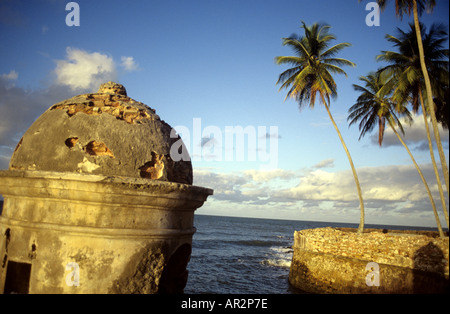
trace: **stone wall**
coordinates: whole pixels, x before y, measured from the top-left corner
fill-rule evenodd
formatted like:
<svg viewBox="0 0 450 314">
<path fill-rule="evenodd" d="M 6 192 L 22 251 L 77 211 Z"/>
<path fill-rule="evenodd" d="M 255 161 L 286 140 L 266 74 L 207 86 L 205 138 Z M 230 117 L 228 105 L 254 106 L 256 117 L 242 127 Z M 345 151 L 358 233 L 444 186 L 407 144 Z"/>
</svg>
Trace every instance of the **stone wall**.
<svg viewBox="0 0 450 314">
<path fill-rule="evenodd" d="M 184 184 L 135 178 L 125 178 L 69 173 L 13 170 L 15 171 L 0 171 L 0 192 L 5 197 L 0 223 L 0 293 L 58 294 L 63 293 L 101 294 L 108 293 L 182 293 L 187 280 L 187 264 L 190 258 L 192 239 L 195 229 L 193 222 L 195 209 L 201 206 L 212 190 Z"/>
<path fill-rule="evenodd" d="M 295 232 L 294 254 L 291 266 L 289 280 L 293 286 L 306 291 L 317 293 L 431 293 L 448 291 L 449 265 L 449 238 L 439 238 L 437 233 L 429 232 L 403 231 L 368 229 L 362 234 L 357 234 L 355 229 L 345 228 L 321 228 L 317 229 L 309 229 Z M 378 268 L 370 268 L 369 262 L 375 262 Z M 375 282 L 375 274 L 380 281 Z M 368 285 L 367 276 L 370 276 Z"/>
</svg>

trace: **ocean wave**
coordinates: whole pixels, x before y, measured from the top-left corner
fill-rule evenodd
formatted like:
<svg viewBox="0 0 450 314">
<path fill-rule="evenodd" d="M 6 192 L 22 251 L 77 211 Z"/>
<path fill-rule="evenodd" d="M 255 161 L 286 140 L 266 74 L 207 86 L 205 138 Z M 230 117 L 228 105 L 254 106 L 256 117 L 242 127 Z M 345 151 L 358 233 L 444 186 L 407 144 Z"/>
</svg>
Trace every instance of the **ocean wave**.
<svg viewBox="0 0 450 314">
<path fill-rule="evenodd" d="M 270 250 L 276 252 L 274 253 L 283 254 L 289 254 L 293 253 L 293 248 L 290 246 L 274 246 L 270 248 Z"/>
<path fill-rule="evenodd" d="M 269 252 L 271 252 L 266 255 L 267 258 L 260 262 L 260 264 L 264 265 L 289 268 L 291 264 L 293 250 L 291 246 L 271 246 Z"/>
<path fill-rule="evenodd" d="M 284 267 L 289 268 L 291 264 L 291 259 L 267 259 L 262 261 L 261 260 L 261 264 L 271 266 L 280 267 Z"/>
<path fill-rule="evenodd" d="M 236 245 L 249 246 L 268 247 L 278 244 L 278 242 L 277 241 L 269 240 L 264 241 L 264 240 L 234 240 L 229 241 L 225 241 L 223 242 Z"/>
</svg>

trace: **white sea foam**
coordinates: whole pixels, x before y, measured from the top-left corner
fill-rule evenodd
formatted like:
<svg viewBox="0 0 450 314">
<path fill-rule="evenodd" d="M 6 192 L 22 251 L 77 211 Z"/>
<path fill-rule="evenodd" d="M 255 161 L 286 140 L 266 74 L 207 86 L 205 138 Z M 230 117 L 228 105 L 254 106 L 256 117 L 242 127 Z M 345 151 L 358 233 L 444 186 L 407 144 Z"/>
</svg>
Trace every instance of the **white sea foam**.
<svg viewBox="0 0 450 314">
<path fill-rule="evenodd" d="M 290 247 L 285 247 L 275 246 L 270 248 L 270 249 L 273 253 L 269 254 L 270 258 L 266 259 L 261 262 L 261 264 L 266 265 L 278 267 L 285 267 L 289 268 L 291 264 L 292 256 L 293 249 Z"/>
<path fill-rule="evenodd" d="M 265 265 L 273 266 L 278 267 L 285 267 L 289 268 L 291 264 L 291 259 L 288 260 L 284 259 L 268 259 L 261 262 L 261 263 Z"/>
</svg>

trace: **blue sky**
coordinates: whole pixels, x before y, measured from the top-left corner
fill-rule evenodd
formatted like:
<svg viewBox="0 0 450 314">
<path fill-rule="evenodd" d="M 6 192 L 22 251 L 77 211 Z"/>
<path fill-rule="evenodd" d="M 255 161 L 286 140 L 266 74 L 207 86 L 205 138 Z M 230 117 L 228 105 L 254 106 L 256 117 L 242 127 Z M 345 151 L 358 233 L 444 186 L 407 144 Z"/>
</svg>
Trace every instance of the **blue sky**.
<svg viewBox="0 0 450 314">
<path fill-rule="evenodd" d="M 395 17 L 392 1 L 381 15 L 379 27 L 366 25 L 366 4 L 370 1 L 330 0 L 305 1 L 301 0 L 208 0 L 120 1 L 116 0 L 76 1 L 80 8 L 80 26 L 67 27 L 65 6 L 69 1 L 58 0 L 24 1 L 0 0 L 0 77 L 2 97 L 0 101 L 0 167 L 5 169 L 14 146 L 31 123 L 47 108 L 54 103 L 77 94 L 96 91 L 100 81 L 115 80 L 126 87 L 129 96 L 150 106 L 169 124 L 193 129 L 194 118 L 200 118 L 202 129 L 212 126 L 221 131 L 223 145 L 226 127 L 277 127 L 278 133 L 268 137 L 266 144 L 277 140 L 277 166 L 265 171 L 261 160 L 227 161 L 209 161 L 204 158 L 194 161 L 194 184 L 214 188 L 216 193 L 197 213 L 205 214 L 330 221 L 359 222 L 359 212 L 356 191 L 347 158 L 324 108 L 318 103 L 313 111 L 305 107 L 301 112 L 293 100 L 284 101 L 286 91 L 278 92 L 277 77 L 285 68 L 274 64 L 275 56 L 292 54 L 288 47 L 281 46 L 282 38 L 301 32 L 300 23 L 327 22 L 339 42 L 350 42 L 352 46 L 343 50 L 340 56 L 356 63 L 356 68 L 346 68 L 349 77 L 337 76 L 338 97 L 331 105 L 331 110 L 349 148 L 359 173 L 367 209 L 365 222 L 435 226 L 434 218 L 423 186 L 405 151 L 388 132 L 383 148 L 378 147 L 370 134 L 360 141 L 357 126 L 347 127 L 347 111 L 357 97 L 352 87 L 359 77 L 379 67 L 374 57 L 382 50 L 393 50 L 384 38 L 385 34 L 396 34 L 396 26 L 405 29 L 413 17 L 404 16 L 402 22 Z M 434 186 L 435 200 L 439 203 L 428 150 L 423 150 L 424 131 L 419 117 L 406 135 L 417 160 Z M 438 1 L 432 15 L 424 13 L 422 20 L 427 26 L 434 22 L 448 24 L 448 1 Z M 191 154 L 200 144 L 191 131 L 189 137 Z M 448 150 L 448 129 L 441 135 Z"/>
</svg>

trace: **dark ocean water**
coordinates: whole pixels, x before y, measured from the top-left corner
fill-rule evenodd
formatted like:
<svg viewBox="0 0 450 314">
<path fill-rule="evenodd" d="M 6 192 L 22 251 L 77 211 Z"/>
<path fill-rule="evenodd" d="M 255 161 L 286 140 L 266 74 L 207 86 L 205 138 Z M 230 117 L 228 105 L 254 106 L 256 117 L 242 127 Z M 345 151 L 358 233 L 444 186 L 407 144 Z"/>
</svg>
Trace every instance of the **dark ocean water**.
<svg viewBox="0 0 450 314">
<path fill-rule="evenodd" d="M 295 230 L 324 227 L 357 227 L 357 224 L 335 223 L 303 221 L 264 219 L 196 215 L 194 224 L 198 231 L 194 234 L 191 259 L 188 265 L 189 277 L 184 293 L 199 294 L 209 293 L 228 294 L 285 294 L 300 293 L 291 287 L 288 282 L 289 267 L 291 262 L 292 256 L 293 235 Z M 367 228 L 382 228 L 387 226 L 366 225 Z M 400 227 L 388 226 L 392 229 L 408 229 L 408 227 Z"/>
</svg>

